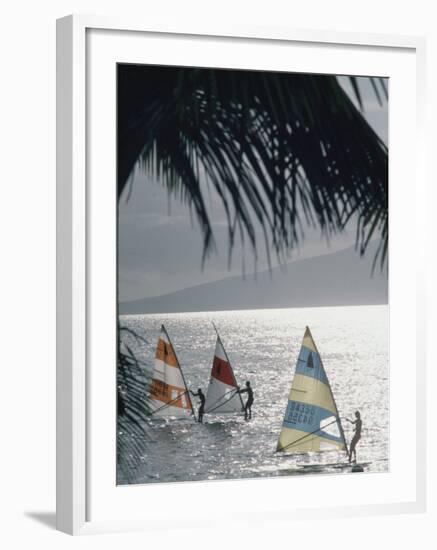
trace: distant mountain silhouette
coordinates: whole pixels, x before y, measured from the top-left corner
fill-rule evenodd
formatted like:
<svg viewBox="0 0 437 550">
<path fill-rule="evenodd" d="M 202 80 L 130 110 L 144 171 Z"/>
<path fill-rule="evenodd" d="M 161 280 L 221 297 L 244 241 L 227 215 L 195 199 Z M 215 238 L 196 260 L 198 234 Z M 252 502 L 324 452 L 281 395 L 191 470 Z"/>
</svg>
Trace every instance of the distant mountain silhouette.
<svg viewBox="0 0 437 550">
<path fill-rule="evenodd" d="M 371 269 L 377 243 L 371 243 L 364 257 L 360 258 L 354 249 L 350 248 L 326 255 L 291 262 L 280 268 L 259 272 L 256 277 L 231 276 L 220 280 L 183 289 L 169 294 L 120 303 L 119 314 L 159 313 L 274 308 L 331 306 L 384 304 L 388 302 L 388 287 L 386 271 L 382 274 L 377 266 L 372 277 Z"/>
</svg>

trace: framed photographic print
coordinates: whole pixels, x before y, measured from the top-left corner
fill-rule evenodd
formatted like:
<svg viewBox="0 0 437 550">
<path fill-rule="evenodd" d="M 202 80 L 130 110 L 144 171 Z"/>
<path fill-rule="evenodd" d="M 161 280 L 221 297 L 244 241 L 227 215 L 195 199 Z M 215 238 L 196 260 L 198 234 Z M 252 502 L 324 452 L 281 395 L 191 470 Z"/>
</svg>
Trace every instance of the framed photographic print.
<svg viewBox="0 0 437 550">
<path fill-rule="evenodd" d="M 421 147 L 424 41 L 418 38 L 260 29 L 190 29 L 162 28 L 103 18 L 72 16 L 58 21 L 58 319 L 57 447 L 58 529 L 75 534 L 99 530 L 209 524 L 230 516 L 236 521 L 249 518 L 299 517 L 423 510 L 425 505 L 424 428 L 426 416 L 423 289 L 424 257 L 420 236 L 424 221 L 418 207 L 425 193 Z"/>
</svg>

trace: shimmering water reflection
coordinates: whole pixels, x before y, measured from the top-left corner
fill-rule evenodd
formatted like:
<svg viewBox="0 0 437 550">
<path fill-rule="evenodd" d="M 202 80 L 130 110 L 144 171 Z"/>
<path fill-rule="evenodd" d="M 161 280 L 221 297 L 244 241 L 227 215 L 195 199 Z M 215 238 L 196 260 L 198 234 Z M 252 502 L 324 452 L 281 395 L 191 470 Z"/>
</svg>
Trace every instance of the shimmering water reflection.
<svg viewBox="0 0 437 550">
<path fill-rule="evenodd" d="M 160 326 L 164 323 L 173 342 L 190 389 L 207 388 L 215 344 L 214 322 L 218 328 L 240 385 L 249 379 L 254 389 L 255 397 L 252 421 L 245 422 L 243 416 L 225 416 L 205 415 L 203 425 L 189 420 L 159 419 L 148 422 L 148 435 L 137 447 L 141 453 L 141 465 L 129 479 L 119 475 L 119 483 L 165 482 L 321 473 L 343 473 L 351 470 L 338 468 L 338 463 L 347 461 L 344 453 L 333 452 L 286 456 L 274 453 L 277 442 L 305 326 L 309 325 L 323 361 L 341 416 L 352 418 L 356 408 L 361 411 L 363 422 L 363 437 L 357 448 L 359 462 L 369 462 L 365 470 L 375 472 L 388 470 L 389 371 L 388 364 L 388 306 L 361 306 L 355 307 L 310 308 L 127 316 L 121 318 L 122 323 L 144 336 L 150 344 L 137 344 L 135 351 L 152 368 L 155 348 Z M 346 422 L 344 428 L 349 442 L 352 436 L 352 426 Z M 131 437 L 127 430 L 123 437 Z"/>
</svg>

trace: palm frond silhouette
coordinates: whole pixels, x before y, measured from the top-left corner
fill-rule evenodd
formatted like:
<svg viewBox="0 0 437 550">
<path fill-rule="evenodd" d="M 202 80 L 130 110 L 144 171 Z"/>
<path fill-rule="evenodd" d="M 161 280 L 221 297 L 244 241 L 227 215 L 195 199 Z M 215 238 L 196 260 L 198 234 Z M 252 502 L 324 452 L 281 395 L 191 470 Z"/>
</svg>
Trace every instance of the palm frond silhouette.
<svg viewBox="0 0 437 550">
<path fill-rule="evenodd" d="M 255 225 L 259 224 L 263 227 L 265 246 L 280 255 L 296 246 L 303 237 L 305 224 L 318 228 L 327 236 L 340 232 L 351 219 L 356 219 L 356 246 L 363 255 L 370 240 L 377 235 L 381 238 L 377 254 L 382 267 L 386 259 L 388 234 L 388 150 L 342 88 L 335 76 L 214 69 L 127 65 L 118 65 L 118 197 L 129 187 L 131 174 L 136 166 L 166 186 L 169 194 L 178 196 L 193 208 L 202 231 L 205 257 L 214 249 L 214 239 L 205 194 L 208 185 L 212 185 L 220 197 L 227 216 L 230 247 L 238 234 L 248 241 L 256 254 L 257 247 Z M 370 79 L 380 102 L 386 90 L 382 79 Z M 350 77 L 358 102 L 362 104 L 357 79 Z"/>
</svg>

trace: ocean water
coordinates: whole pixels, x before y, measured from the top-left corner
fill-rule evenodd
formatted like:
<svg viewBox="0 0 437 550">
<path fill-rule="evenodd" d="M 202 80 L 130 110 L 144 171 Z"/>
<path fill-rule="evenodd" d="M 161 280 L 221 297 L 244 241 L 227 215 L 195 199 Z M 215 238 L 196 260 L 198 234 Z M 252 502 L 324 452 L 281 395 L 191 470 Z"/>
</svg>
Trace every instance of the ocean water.
<svg viewBox="0 0 437 550">
<path fill-rule="evenodd" d="M 356 306 L 348 307 L 304 308 L 122 316 L 120 322 L 144 337 L 149 343 L 137 343 L 134 351 L 152 370 L 155 349 L 160 327 L 163 322 L 175 347 L 188 386 L 195 391 L 200 387 L 207 391 L 216 338 L 211 322 L 216 324 L 241 387 L 249 379 L 255 392 L 252 421 L 245 421 L 243 415 L 205 415 L 203 424 L 196 423 L 191 419 L 152 419 L 145 423 L 145 436 L 136 441 L 135 450 L 138 465 L 132 473 L 118 472 L 118 484 L 135 483 L 168 482 L 329 473 L 338 474 L 350 473 L 350 469 L 338 466 L 348 460 L 345 453 L 333 452 L 286 455 L 275 452 L 305 326 L 309 326 L 323 361 L 341 417 L 353 418 L 355 410 L 360 410 L 363 422 L 362 438 L 357 447 L 358 462 L 366 463 L 365 472 L 383 472 L 389 469 L 389 376 L 388 353 L 388 306 Z M 351 424 L 342 422 L 349 443 L 354 432 Z M 132 438 L 128 426 L 118 432 L 121 438 Z"/>
</svg>

